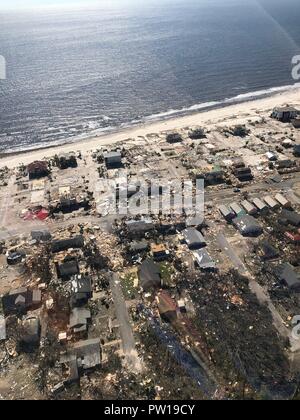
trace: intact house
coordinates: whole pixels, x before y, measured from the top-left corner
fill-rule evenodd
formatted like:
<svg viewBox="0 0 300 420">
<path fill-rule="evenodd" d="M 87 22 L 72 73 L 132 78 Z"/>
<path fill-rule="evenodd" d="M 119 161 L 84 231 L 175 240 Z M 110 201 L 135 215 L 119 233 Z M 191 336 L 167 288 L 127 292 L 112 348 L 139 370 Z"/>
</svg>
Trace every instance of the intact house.
<svg viewBox="0 0 300 420">
<path fill-rule="evenodd" d="M 206 249 L 200 249 L 202 250 L 197 250 L 193 251 L 193 255 L 195 263 L 202 271 L 207 271 L 212 272 L 216 270 L 216 264 L 212 258 L 209 254 Z"/>
<path fill-rule="evenodd" d="M 117 151 L 105 152 L 103 155 L 105 164 L 108 170 L 109 169 L 120 168 L 122 165 L 122 155 L 121 151 Z"/>
<path fill-rule="evenodd" d="M 77 236 L 72 238 L 61 240 L 56 240 L 52 242 L 52 253 L 56 253 L 64 251 L 66 251 L 69 249 L 78 249 L 83 248 L 84 244 L 84 240 L 83 236 Z"/>
<path fill-rule="evenodd" d="M 289 122 L 292 120 L 296 119 L 299 113 L 299 111 L 293 107 L 287 106 L 283 107 L 278 107 L 274 108 L 273 113 L 272 111 L 271 117 L 278 120 L 282 122 Z"/>
<path fill-rule="evenodd" d="M 206 242 L 203 236 L 199 231 L 194 228 L 186 228 L 182 233 L 185 243 L 188 245 L 189 249 L 198 249 L 206 246 Z"/>
</svg>

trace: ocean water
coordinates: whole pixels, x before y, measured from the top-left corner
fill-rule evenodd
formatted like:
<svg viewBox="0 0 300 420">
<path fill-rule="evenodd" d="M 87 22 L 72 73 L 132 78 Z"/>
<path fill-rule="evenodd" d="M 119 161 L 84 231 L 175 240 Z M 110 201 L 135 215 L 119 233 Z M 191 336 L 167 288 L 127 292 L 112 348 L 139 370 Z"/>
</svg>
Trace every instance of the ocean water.
<svg viewBox="0 0 300 420">
<path fill-rule="evenodd" d="M 5 57 L 7 64 L 7 80 L 0 80 L 0 153 L 39 147 L 81 138 L 88 135 L 99 134 L 132 124 L 166 118 L 236 101 L 241 101 L 267 94 L 294 84 L 291 74 L 293 55 L 300 55 L 300 0 L 172 0 L 149 0 L 140 3 L 129 0 L 125 3 L 78 9 L 49 9 L 30 11 L 0 11 L 0 55 Z"/>
</svg>

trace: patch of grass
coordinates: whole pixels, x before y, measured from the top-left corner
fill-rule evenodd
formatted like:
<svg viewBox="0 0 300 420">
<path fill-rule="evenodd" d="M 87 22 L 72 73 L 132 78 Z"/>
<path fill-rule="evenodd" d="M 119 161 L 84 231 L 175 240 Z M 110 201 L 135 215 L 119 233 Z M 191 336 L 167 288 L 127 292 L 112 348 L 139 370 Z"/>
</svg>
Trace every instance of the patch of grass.
<svg viewBox="0 0 300 420">
<path fill-rule="evenodd" d="M 135 269 L 127 272 L 122 275 L 121 276 L 121 284 L 125 299 L 135 299 L 137 296 L 137 287 L 134 285 L 138 284 L 137 270 Z"/>
<path fill-rule="evenodd" d="M 175 286 L 174 282 L 173 277 L 175 273 L 175 269 L 172 264 L 171 264 L 168 262 L 163 262 L 159 264 L 160 266 L 161 276 L 164 286 L 170 287 L 174 287 Z"/>
</svg>

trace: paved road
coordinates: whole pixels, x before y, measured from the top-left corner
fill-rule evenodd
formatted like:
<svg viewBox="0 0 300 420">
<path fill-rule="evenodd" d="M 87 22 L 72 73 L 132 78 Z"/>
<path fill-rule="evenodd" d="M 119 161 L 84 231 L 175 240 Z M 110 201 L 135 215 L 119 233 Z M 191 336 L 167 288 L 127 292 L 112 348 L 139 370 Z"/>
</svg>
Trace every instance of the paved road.
<svg viewBox="0 0 300 420">
<path fill-rule="evenodd" d="M 127 367 L 137 373 L 142 370 L 142 364 L 139 358 L 136 350 L 135 341 L 132 329 L 126 304 L 118 275 L 112 272 L 110 283 L 110 287 L 112 292 L 116 313 L 120 329 L 120 332 L 123 346 L 123 350 L 125 355 Z"/>
<path fill-rule="evenodd" d="M 8 211 L 13 205 L 11 196 L 13 192 L 13 188 L 15 181 L 15 176 L 12 176 L 9 181 L 4 196 L 1 197 L 0 202 L 0 229 L 6 226 L 7 215 Z"/>
<path fill-rule="evenodd" d="M 220 246 L 225 253 L 229 258 L 231 261 L 233 265 L 240 273 L 240 274 L 245 275 L 247 274 L 247 270 L 244 264 L 238 255 L 237 255 L 225 236 L 221 233 L 220 232 L 217 236 L 217 240 Z"/>
</svg>

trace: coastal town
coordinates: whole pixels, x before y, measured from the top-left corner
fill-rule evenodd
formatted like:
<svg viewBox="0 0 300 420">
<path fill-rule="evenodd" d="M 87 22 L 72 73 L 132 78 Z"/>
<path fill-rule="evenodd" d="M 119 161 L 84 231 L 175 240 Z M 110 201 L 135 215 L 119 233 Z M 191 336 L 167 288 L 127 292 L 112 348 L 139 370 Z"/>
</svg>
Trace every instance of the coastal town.
<svg viewBox="0 0 300 420">
<path fill-rule="evenodd" d="M 72 400 L 113 399 L 156 400 L 239 399 L 299 399 L 300 341 L 297 326 L 300 320 L 300 276 L 299 255 L 300 233 L 300 101 L 298 107 L 286 104 L 260 112 L 254 110 L 244 113 L 242 122 L 237 117 L 154 132 L 132 138 L 123 138 L 114 143 L 82 150 L 74 143 L 63 151 L 49 148 L 42 159 L 22 160 L 22 154 L 18 155 L 19 165 L 7 165 L 7 155 L 0 162 L 0 399 Z M 177 212 L 175 202 L 168 213 L 151 209 L 152 199 L 163 200 L 164 186 L 189 180 L 194 186 L 199 179 L 204 184 L 204 213 Z M 141 210 L 135 214 L 130 212 L 132 202 Z M 159 187 L 155 193 L 149 188 L 154 180 Z M 117 211 L 122 206 L 128 213 Z M 170 188 L 172 197 L 177 192 Z"/>
</svg>

